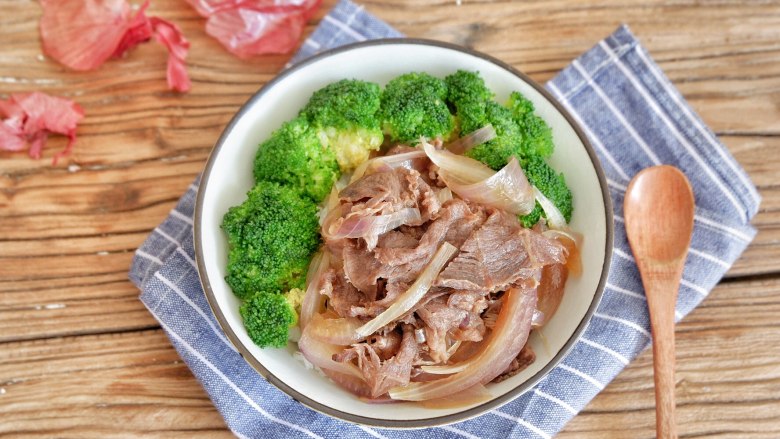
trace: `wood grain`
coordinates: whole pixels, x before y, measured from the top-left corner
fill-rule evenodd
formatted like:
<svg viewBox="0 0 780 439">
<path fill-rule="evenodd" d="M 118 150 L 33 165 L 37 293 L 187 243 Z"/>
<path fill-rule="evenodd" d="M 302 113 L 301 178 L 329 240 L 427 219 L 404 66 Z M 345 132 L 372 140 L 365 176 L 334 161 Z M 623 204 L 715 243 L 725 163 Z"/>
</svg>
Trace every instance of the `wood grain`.
<svg viewBox="0 0 780 439">
<path fill-rule="evenodd" d="M 50 159 L 64 144 L 63 138 L 52 138 L 43 159 L 34 161 L 22 154 L 0 153 L 0 389 L 0 435 L 27 437 L 124 437 L 130 434 L 154 437 L 213 437 L 226 431 L 221 419 L 137 298 L 138 291 L 126 279 L 132 252 L 167 214 L 201 169 L 211 148 L 231 116 L 250 95 L 282 69 L 289 56 L 265 56 L 242 62 L 204 33 L 204 22 L 184 1 L 154 0 L 148 13 L 177 22 L 193 45 L 187 62 L 193 82 L 192 92 L 182 95 L 166 90 L 164 50 L 158 44 L 146 44 L 90 73 L 71 72 L 42 56 L 37 30 L 40 7 L 36 1 L 0 0 L 0 95 L 37 90 L 76 99 L 87 111 L 73 154 L 54 168 Z M 714 293 L 678 327 L 678 419 L 681 437 L 779 437 L 780 346 L 780 256 L 780 84 L 780 1 L 695 0 L 658 0 L 630 3 L 615 0 L 553 1 L 463 0 L 459 7 L 454 0 L 367 0 L 364 7 L 408 35 L 456 42 L 490 53 L 544 82 L 621 23 L 628 23 L 666 73 L 747 170 L 764 199 L 754 223 L 759 234 Z M 653 437 L 652 369 L 646 352 L 569 424 L 560 437 Z M 310 33 L 335 0 L 326 0 L 305 32 Z"/>
</svg>

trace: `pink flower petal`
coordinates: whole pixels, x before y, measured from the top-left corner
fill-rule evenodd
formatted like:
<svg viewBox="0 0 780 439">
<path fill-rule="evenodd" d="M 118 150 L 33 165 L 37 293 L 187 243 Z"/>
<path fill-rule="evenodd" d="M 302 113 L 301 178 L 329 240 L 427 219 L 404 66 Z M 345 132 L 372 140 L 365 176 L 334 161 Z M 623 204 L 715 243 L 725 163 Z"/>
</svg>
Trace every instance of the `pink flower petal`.
<svg viewBox="0 0 780 439">
<path fill-rule="evenodd" d="M 13 121 L 9 124 L 4 121 L 0 125 L 0 150 L 11 151 L 22 151 L 26 146 L 26 141 L 23 133 L 19 127 L 15 127 Z"/>
<path fill-rule="evenodd" d="M 125 0 L 85 0 L 81 1 L 41 0 L 43 12 L 40 22 L 40 30 L 44 52 L 62 64 L 75 70 L 91 70 L 97 68 L 112 56 L 127 30 L 130 19 L 130 8 Z"/>
<path fill-rule="evenodd" d="M 54 157 L 53 161 L 56 165 L 57 159 L 69 153 L 76 139 L 76 129 L 84 114 L 83 109 L 72 101 L 67 99 L 51 96 L 38 92 L 23 94 L 12 94 L 7 101 L 0 101 L 0 110 L 6 117 L 0 124 L 0 149 L 15 151 L 23 150 L 25 145 L 30 144 L 28 154 L 34 158 L 40 158 L 49 133 L 55 133 L 69 136 L 69 141 L 65 149 Z"/>
<path fill-rule="evenodd" d="M 181 92 L 185 92 L 189 90 L 191 86 L 191 82 L 186 69 L 185 60 L 189 50 L 190 44 L 184 37 L 179 28 L 174 24 L 165 20 L 153 16 L 150 21 L 154 31 L 155 39 L 164 45 L 169 52 L 167 71 L 167 80 L 170 88 Z"/>
<path fill-rule="evenodd" d="M 75 70 L 91 70 L 98 67 L 111 57 L 120 57 L 137 45 L 147 41 L 153 36 L 169 50 L 167 77 L 169 86 L 178 91 L 187 91 L 190 87 L 190 81 L 186 71 L 185 60 L 189 46 L 180 29 L 172 23 L 156 17 L 148 18 L 145 12 L 149 5 L 149 0 L 145 1 L 133 17 L 126 0 L 84 0 L 80 1 L 50 0 L 41 0 L 43 15 L 40 22 L 40 29 L 44 51 L 55 60 Z"/>
<path fill-rule="evenodd" d="M 218 40 L 229 51 L 242 58 L 248 58 L 254 55 L 269 54 L 281 54 L 291 52 L 299 43 L 307 20 L 312 17 L 322 0 L 187 0 L 201 15 L 208 18 L 206 26 L 207 33 Z"/>
</svg>

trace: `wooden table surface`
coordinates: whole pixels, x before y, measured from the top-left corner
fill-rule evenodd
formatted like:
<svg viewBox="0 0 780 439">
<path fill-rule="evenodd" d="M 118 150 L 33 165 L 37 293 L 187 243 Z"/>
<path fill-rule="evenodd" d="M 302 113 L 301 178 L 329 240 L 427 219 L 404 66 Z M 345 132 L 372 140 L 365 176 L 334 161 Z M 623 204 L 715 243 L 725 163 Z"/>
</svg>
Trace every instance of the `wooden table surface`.
<svg viewBox="0 0 780 439">
<path fill-rule="evenodd" d="M 201 169 L 221 130 L 240 105 L 283 67 L 289 56 L 266 56 L 247 61 L 236 59 L 204 33 L 204 21 L 182 0 L 154 1 L 149 12 L 180 24 L 192 46 L 187 62 L 194 86 L 185 96 L 167 91 L 163 47 L 149 43 L 91 73 L 74 73 L 41 56 L 38 34 L 39 3 L 28 0 L 0 0 L 0 94 L 38 90 L 73 98 L 87 111 L 73 154 L 54 168 L 49 157 L 65 143 L 54 137 L 44 159 L 35 161 L 22 154 L 0 153 L 0 436 L 49 437 L 125 437 L 129 434 L 164 437 L 213 437 L 230 435 L 218 413 L 141 302 L 127 275 L 134 250 L 165 216 Z M 764 199 L 754 223 L 759 231 L 753 243 L 709 297 L 677 327 L 677 377 L 678 422 L 681 437 L 780 438 L 780 99 L 780 1 L 668 0 L 642 1 L 463 1 L 367 0 L 366 8 L 408 35 L 462 43 L 502 59 L 543 82 L 622 23 L 628 23 L 674 83 L 747 170 Z M 651 356 L 648 350 L 620 374 L 558 437 L 565 438 L 654 437 L 654 407 Z M 309 33 L 335 1 L 327 0 L 307 29 Z"/>
</svg>

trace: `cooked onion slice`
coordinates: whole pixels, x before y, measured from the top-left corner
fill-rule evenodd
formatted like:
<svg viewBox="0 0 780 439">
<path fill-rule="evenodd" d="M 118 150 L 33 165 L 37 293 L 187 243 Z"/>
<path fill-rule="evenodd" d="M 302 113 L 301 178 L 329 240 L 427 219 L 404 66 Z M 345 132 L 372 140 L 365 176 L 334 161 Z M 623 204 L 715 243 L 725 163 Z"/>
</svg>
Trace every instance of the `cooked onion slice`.
<svg viewBox="0 0 780 439">
<path fill-rule="evenodd" d="M 307 332 L 310 336 L 320 341 L 336 345 L 349 345 L 361 341 L 356 335 L 357 329 L 363 324 L 358 318 L 336 318 L 328 319 L 319 314 L 315 314 L 309 322 Z"/>
<path fill-rule="evenodd" d="M 478 384 L 486 384 L 507 369 L 512 360 L 519 354 L 526 342 L 531 328 L 531 322 L 537 299 L 535 290 L 523 290 L 512 288 L 505 293 L 503 306 L 500 311 L 496 326 L 483 350 L 467 361 L 468 365 L 459 372 L 443 379 L 420 383 L 410 383 L 406 386 L 389 389 L 389 397 L 398 400 L 419 401 L 443 397 L 454 394 Z"/>
<path fill-rule="evenodd" d="M 451 190 L 463 198 L 474 202 L 504 210 L 513 214 L 522 215 L 530 213 L 535 205 L 534 192 L 516 158 L 512 157 L 506 166 L 489 178 L 472 184 L 462 184 L 461 180 L 444 169 L 440 170 L 440 176 Z"/>
<path fill-rule="evenodd" d="M 565 228 L 567 224 L 565 218 L 557 207 L 543 194 L 535 187 L 533 187 L 534 196 L 544 211 L 547 221 L 548 226 L 552 229 L 561 229 Z"/>
<path fill-rule="evenodd" d="M 463 184 L 470 184 L 485 180 L 493 176 L 496 172 L 477 160 L 465 156 L 454 154 L 448 151 L 438 150 L 424 139 L 421 139 L 421 144 L 425 153 L 434 164 L 438 166 L 441 170 L 446 172 L 453 178 L 457 178 Z"/>
<path fill-rule="evenodd" d="M 357 333 L 360 338 L 365 338 L 396 319 L 400 317 L 418 303 L 421 298 L 427 293 L 435 279 L 457 249 L 452 245 L 445 241 L 439 248 L 431 260 L 414 283 L 404 293 L 399 296 L 389 308 L 370 321 L 358 329 Z"/>
<path fill-rule="evenodd" d="M 462 154 L 475 147 L 496 138 L 496 132 L 494 128 L 491 124 L 485 126 L 465 136 L 460 138 L 445 146 L 450 151 L 456 154 Z"/>
<path fill-rule="evenodd" d="M 337 221 L 328 227 L 323 229 L 323 236 L 327 239 L 354 238 L 368 237 L 372 235 L 377 236 L 405 224 L 420 224 L 422 220 L 419 209 L 415 208 L 405 208 L 390 214 L 374 216 L 354 216 L 345 218 L 342 222 Z"/>
<path fill-rule="evenodd" d="M 412 168 L 412 161 L 421 158 L 426 157 L 426 153 L 421 150 L 404 153 L 377 157 L 364 162 L 357 167 L 350 178 L 350 184 L 367 174 L 379 172 L 390 171 L 399 167 Z"/>
<path fill-rule="evenodd" d="M 453 198 L 451 189 L 447 187 L 440 189 L 436 194 L 436 196 L 440 204 L 442 204 L 442 205 Z"/>
<path fill-rule="evenodd" d="M 303 333 L 298 343 L 299 349 L 306 359 L 314 365 L 324 369 L 333 371 L 363 379 L 363 375 L 359 369 L 353 363 L 341 363 L 333 360 L 333 355 L 341 352 L 344 347 L 335 345 L 320 341 L 312 337 L 308 329 L 304 329 Z"/>
<path fill-rule="evenodd" d="M 539 309 L 535 309 L 533 313 L 532 320 L 532 326 L 533 328 L 537 328 L 543 326 L 546 321 L 546 317 L 544 312 L 540 311 Z"/>
<path fill-rule="evenodd" d="M 324 306 L 324 296 L 319 293 L 319 280 L 330 265 L 330 254 L 326 250 L 318 253 L 312 258 L 306 278 L 307 288 L 301 306 L 299 321 L 300 326 L 303 330 L 315 314 L 321 311 Z"/>
</svg>

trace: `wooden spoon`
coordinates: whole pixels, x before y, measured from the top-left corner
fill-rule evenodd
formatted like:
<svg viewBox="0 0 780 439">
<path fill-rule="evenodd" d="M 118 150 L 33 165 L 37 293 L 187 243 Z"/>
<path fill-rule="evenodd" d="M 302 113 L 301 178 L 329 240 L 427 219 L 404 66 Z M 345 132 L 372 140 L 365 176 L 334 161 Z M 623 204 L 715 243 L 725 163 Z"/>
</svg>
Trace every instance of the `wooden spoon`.
<svg viewBox="0 0 780 439">
<path fill-rule="evenodd" d="M 675 347 L 674 330 L 675 306 L 685 260 L 689 249 L 694 219 L 694 199 L 691 187 L 685 175 L 675 167 L 665 165 L 648 168 L 635 175 L 627 189 L 624 202 L 625 226 L 631 249 L 635 257 L 645 289 L 649 310 L 652 331 L 656 406 L 656 426 L 658 439 L 676 438 L 674 388 Z"/>
</svg>

